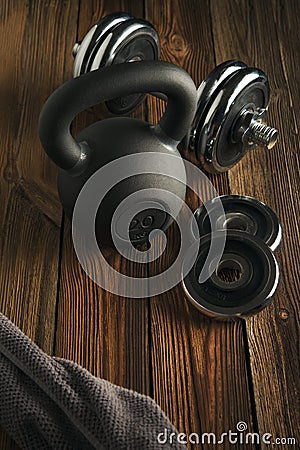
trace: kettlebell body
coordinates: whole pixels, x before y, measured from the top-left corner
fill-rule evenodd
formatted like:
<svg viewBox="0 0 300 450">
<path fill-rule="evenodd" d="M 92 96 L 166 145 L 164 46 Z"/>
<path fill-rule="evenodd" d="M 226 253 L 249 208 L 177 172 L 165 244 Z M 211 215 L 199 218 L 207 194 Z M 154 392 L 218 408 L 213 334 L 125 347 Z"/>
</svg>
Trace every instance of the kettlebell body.
<svg viewBox="0 0 300 450">
<path fill-rule="evenodd" d="M 172 159 L 172 177 L 149 171 L 147 159 L 139 158 L 135 172 L 135 163 L 133 158 L 133 174 L 128 177 L 124 172 L 124 178 L 113 185 L 101 201 L 96 217 L 95 233 L 99 244 L 113 244 L 112 233 L 125 242 L 129 235 L 131 242 L 139 243 L 147 241 L 150 232 L 155 229 L 165 230 L 176 216 L 180 208 L 176 198 L 183 200 L 185 195 L 185 166 L 176 147 L 189 128 L 196 110 L 196 89 L 192 80 L 184 70 L 172 64 L 158 61 L 140 61 L 129 64 L 121 64 L 96 70 L 69 81 L 55 91 L 46 102 L 40 116 L 39 131 L 41 141 L 47 153 L 59 166 L 58 188 L 61 201 L 67 215 L 71 218 L 76 201 L 83 187 L 98 170 L 107 167 L 109 177 L 114 178 L 114 173 L 109 171 L 109 163 L 129 155 L 142 154 L 151 154 L 158 168 L 167 162 L 162 161 L 161 155 L 178 156 Z M 109 118 L 95 123 L 85 129 L 74 139 L 70 132 L 70 127 L 73 119 L 78 113 L 94 105 L 116 97 L 122 97 L 137 93 L 145 93 L 154 91 L 164 92 L 168 99 L 166 109 L 158 124 L 152 125 L 143 121 L 126 117 Z M 111 225 L 113 216 L 125 199 L 139 192 L 139 212 L 131 221 L 119 226 L 117 217 L 114 230 Z M 136 197 L 132 197 L 132 202 L 125 205 L 127 209 L 136 206 Z M 102 193 L 99 191 L 92 194 L 101 197 Z"/>
<path fill-rule="evenodd" d="M 155 128 L 147 123 L 140 120 L 123 117 L 102 120 L 93 124 L 81 132 L 76 139 L 80 142 L 85 142 L 91 150 L 88 167 L 80 174 L 75 176 L 62 169 L 59 170 L 58 181 L 59 195 L 65 211 L 69 218 L 71 218 L 75 203 L 82 188 L 96 171 L 113 161 L 127 155 L 140 154 L 151 152 L 159 167 L 162 162 L 160 157 L 162 153 L 179 157 L 174 165 L 174 178 L 158 174 L 148 173 L 147 160 L 139 159 L 136 175 L 124 179 L 113 187 L 104 198 L 99 207 L 96 218 L 95 230 L 98 244 L 112 245 L 112 234 L 110 229 L 113 215 L 120 203 L 131 195 L 139 191 L 156 188 L 155 195 L 145 198 L 142 193 L 141 197 L 148 201 L 144 204 L 152 204 L 153 208 L 147 207 L 139 213 L 137 219 L 132 212 L 133 224 L 137 221 L 136 226 L 130 227 L 130 237 L 132 242 L 143 242 L 145 236 L 155 229 L 165 230 L 172 222 L 171 214 L 176 216 L 179 212 L 177 204 L 167 195 L 170 191 L 182 200 L 185 196 L 185 184 L 175 179 L 185 180 L 185 169 L 183 161 L 176 147 L 171 140 L 162 141 L 155 133 Z M 118 238 L 126 241 L 126 229 L 122 232 L 117 222 L 114 231 Z M 126 209 L 137 206 L 134 199 L 127 202 Z M 145 226 L 147 219 L 152 222 Z M 155 205 L 160 206 L 162 209 L 154 208 Z M 113 178 L 114 173 L 107 173 Z"/>
</svg>

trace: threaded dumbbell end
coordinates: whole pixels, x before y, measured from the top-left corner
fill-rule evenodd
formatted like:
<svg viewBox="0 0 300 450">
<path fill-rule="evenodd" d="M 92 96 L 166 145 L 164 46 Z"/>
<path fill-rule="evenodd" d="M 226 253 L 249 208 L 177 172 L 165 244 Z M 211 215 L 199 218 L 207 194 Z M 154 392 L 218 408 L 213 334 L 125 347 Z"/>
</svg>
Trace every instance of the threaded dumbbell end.
<svg viewBox="0 0 300 450">
<path fill-rule="evenodd" d="M 274 146 L 277 140 L 278 136 L 278 130 L 274 128 L 270 127 L 259 121 L 253 120 L 249 128 L 249 132 L 248 136 L 248 140 L 260 146 L 266 147 L 270 149 Z"/>
</svg>

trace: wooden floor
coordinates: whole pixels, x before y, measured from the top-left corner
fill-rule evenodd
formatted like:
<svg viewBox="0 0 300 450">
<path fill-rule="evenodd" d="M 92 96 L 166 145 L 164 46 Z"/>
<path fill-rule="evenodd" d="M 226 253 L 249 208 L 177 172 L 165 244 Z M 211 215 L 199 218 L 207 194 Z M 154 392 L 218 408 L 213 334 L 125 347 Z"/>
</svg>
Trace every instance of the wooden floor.
<svg viewBox="0 0 300 450">
<path fill-rule="evenodd" d="M 270 433 L 275 438 L 296 437 L 297 446 L 277 445 L 276 448 L 300 448 L 299 341 L 299 212 L 300 22 L 300 3 L 296 0 L 248 0 L 147 0 L 141 1 L 45 0 L 41 1 L 1 0 L 0 5 L 0 143 L 0 221 L 1 239 L 0 310 L 47 352 L 76 361 L 97 376 L 152 396 L 182 433 L 235 431 L 237 422 L 246 421 L 249 432 Z M 210 177 L 218 192 L 251 195 L 269 204 L 279 214 L 283 228 L 283 242 L 277 255 L 281 275 L 280 284 L 273 303 L 257 317 L 235 322 L 221 323 L 204 317 L 186 302 L 180 285 L 158 297 L 135 300 L 118 298 L 100 289 L 84 274 L 73 251 L 68 220 L 64 218 L 56 190 L 57 169 L 44 153 L 39 142 L 37 131 L 38 116 L 44 102 L 53 90 L 71 77 L 73 60 L 71 53 L 74 42 L 82 38 L 91 25 L 108 13 L 122 10 L 145 18 L 154 24 L 161 38 L 162 58 L 180 65 L 188 71 L 197 85 L 218 64 L 229 59 L 238 59 L 262 69 L 268 74 L 272 93 L 269 115 L 271 123 L 280 130 L 280 141 L 271 151 L 257 150 L 249 154 L 234 168 L 227 173 Z M 150 275 L 168 264 L 169 253 L 142 271 L 112 252 L 109 257 L 114 266 L 131 275 Z M 137 111 L 137 116 L 156 121 L 162 107 L 155 100 L 149 100 Z M 77 120 L 78 129 L 98 118 L 98 111 L 88 111 Z M 0 449 L 16 449 L 15 444 L 2 432 L 0 439 Z M 263 445 L 219 445 L 218 448 L 270 448 Z M 189 194 L 186 202 L 194 210 L 199 203 L 199 199 Z M 176 243 L 180 237 L 173 227 L 168 236 Z M 205 444 L 194 448 L 213 448 Z"/>
</svg>

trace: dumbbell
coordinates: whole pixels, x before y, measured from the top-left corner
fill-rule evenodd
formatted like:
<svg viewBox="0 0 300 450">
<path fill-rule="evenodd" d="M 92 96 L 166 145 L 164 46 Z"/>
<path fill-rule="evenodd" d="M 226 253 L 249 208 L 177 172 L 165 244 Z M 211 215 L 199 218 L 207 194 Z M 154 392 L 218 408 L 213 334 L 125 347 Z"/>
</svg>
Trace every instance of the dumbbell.
<svg viewBox="0 0 300 450">
<path fill-rule="evenodd" d="M 258 68 L 249 67 L 241 61 L 226 61 L 215 68 L 200 85 L 197 92 L 198 106 L 190 132 L 182 142 L 181 147 L 190 149 L 206 171 L 213 173 L 225 172 L 236 164 L 245 154 L 248 150 L 252 150 L 259 146 L 269 149 L 273 147 L 278 137 L 278 131 L 266 124 L 266 115 L 270 97 L 270 90 L 267 75 Z M 126 13 L 117 13 L 106 16 L 92 27 L 80 43 L 76 43 L 73 49 L 73 54 L 75 58 L 73 76 L 76 77 L 99 68 L 121 63 L 138 61 L 160 59 L 160 42 L 158 34 L 152 24 L 142 19 L 137 19 Z M 144 99 L 144 94 L 137 94 L 123 98 L 119 98 L 106 102 L 106 107 L 110 114 L 119 115 L 126 115 L 133 111 Z M 152 94 L 165 100 L 165 96 L 159 93 Z"/>
<path fill-rule="evenodd" d="M 252 315 L 260 311 L 269 304 L 277 288 L 279 279 L 279 269 L 274 253 L 281 241 L 282 231 L 279 219 L 275 212 L 265 204 L 252 197 L 235 195 L 226 195 L 211 200 L 198 208 L 194 214 L 195 220 L 191 221 L 192 233 L 195 238 L 200 237 L 199 252 L 195 263 L 182 281 L 183 288 L 189 301 L 198 309 L 207 315 L 220 318 L 234 318 Z M 223 239 L 226 232 L 226 241 L 224 251 L 216 268 L 205 281 L 199 283 L 199 276 L 205 264 L 212 241 L 216 244 Z M 216 217 L 220 200 L 224 210 L 224 214 L 211 222 L 211 217 Z M 187 254 L 184 264 L 189 263 L 189 257 L 193 252 L 192 246 Z M 196 245 L 196 241 L 191 245 Z"/>
</svg>

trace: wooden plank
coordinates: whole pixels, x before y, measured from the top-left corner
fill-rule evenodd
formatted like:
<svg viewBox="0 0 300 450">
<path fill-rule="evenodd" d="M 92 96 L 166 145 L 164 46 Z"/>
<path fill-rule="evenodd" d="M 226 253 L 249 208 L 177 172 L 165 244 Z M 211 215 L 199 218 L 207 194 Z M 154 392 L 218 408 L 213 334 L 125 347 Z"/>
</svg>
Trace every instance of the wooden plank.
<svg viewBox="0 0 300 450">
<path fill-rule="evenodd" d="M 51 353 L 53 349 L 58 271 L 61 211 L 55 188 L 56 170 L 44 153 L 40 145 L 37 132 L 37 124 L 39 112 L 47 96 L 64 78 L 65 63 L 64 59 L 66 36 L 68 32 L 68 24 L 75 23 L 77 15 L 76 1 L 67 3 L 41 2 L 33 6 L 32 2 L 14 1 L 2 1 L 0 7 L 0 34 L 2 45 L 0 51 L 1 62 L 0 79 L 1 83 L 0 134 L 2 149 L 0 156 L 0 198 L 2 209 L 0 220 L 0 249 L 1 275 L 0 279 L 1 299 L 1 311 L 12 320 L 32 339 L 46 351 Z M 8 450 L 16 447 L 6 435 L 1 432 L 0 447 Z"/>
<path fill-rule="evenodd" d="M 149 361 L 148 338 L 148 308 L 147 291 L 144 299 L 124 299 L 105 291 L 93 283 L 82 270 L 72 248 L 69 224 L 66 220 L 61 273 L 61 280 L 56 337 L 56 355 L 71 359 L 84 366 L 97 376 L 103 377 L 114 383 L 145 393 L 149 393 Z M 141 18 L 143 13 L 143 4 L 132 1 L 113 1 L 107 2 L 85 1 L 80 4 L 80 13 L 78 27 L 79 32 L 78 36 L 80 40 L 92 25 L 107 14 L 118 11 L 128 11 Z M 113 267 L 129 276 L 145 276 L 146 268 L 141 265 L 131 263 L 114 251 L 107 251 L 107 260 Z M 79 116 L 77 123 L 77 130 L 82 128 L 93 122 L 102 118 L 100 108 L 94 108 Z M 141 107 L 135 114 L 142 118 L 143 112 Z"/>
<path fill-rule="evenodd" d="M 211 5 L 214 37 L 216 44 L 217 62 L 237 57 L 249 64 L 262 68 L 268 74 L 272 92 L 269 113 L 270 120 L 280 131 L 280 141 L 271 151 L 257 150 L 248 154 L 239 165 L 229 172 L 230 187 L 233 193 L 245 194 L 256 197 L 270 205 L 279 215 L 283 228 L 283 240 L 280 251 L 276 255 L 279 261 L 281 276 L 280 285 L 272 305 L 260 314 L 246 322 L 259 431 L 271 433 L 275 437 L 295 437 L 299 443 L 299 358 L 299 276 L 299 159 L 298 155 L 299 143 L 299 75 L 297 65 L 299 61 L 299 3 L 295 1 L 285 2 L 275 1 L 266 8 L 264 2 L 237 2 L 212 0 Z M 284 444 L 278 448 L 287 448 Z"/>
<path fill-rule="evenodd" d="M 241 420 L 247 421 L 250 431 L 253 429 L 242 326 L 241 322 L 219 322 L 206 318 L 197 311 L 186 301 L 181 286 L 178 286 L 151 300 L 152 373 L 155 400 L 159 403 L 178 429 L 186 434 L 212 432 L 220 435 L 230 429 L 234 430 L 237 423 Z M 178 64 L 187 70 L 197 84 L 215 67 L 213 40 L 211 32 L 211 19 L 208 1 L 195 2 L 176 1 L 172 2 L 158 2 L 154 0 L 146 0 L 146 18 L 153 23 L 160 35 L 162 44 L 162 58 Z M 180 237 L 176 227 L 171 227 L 167 234 L 170 247 L 159 260 L 152 264 L 150 270 L 151 276 L 169 266 L 180 243 Z M 229 189 L 227 173 L 219 176 L 209 176 L 219 194 L 229 193 Z M 161 106 L 152 101 L 149 105 L 150 118 L 155 122 L 161 113 Z M 201 201 L 189 190 L 186 201 L 193 211 Z M 190 154 L 184 154 L 187 158 L 193 160 Z M 206 444 L 200 448 L 211 448 Z M 221 448 L 229 448 L 226 444 Z"/>
</svg>

